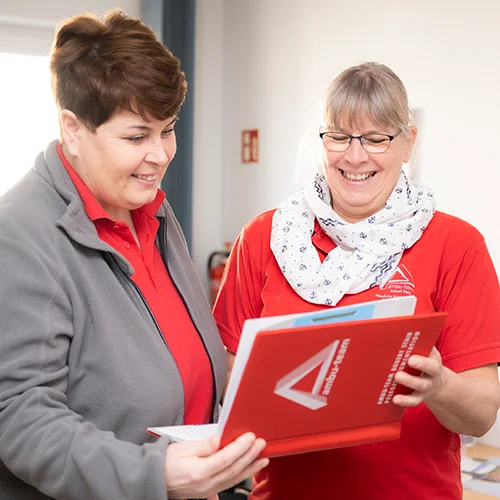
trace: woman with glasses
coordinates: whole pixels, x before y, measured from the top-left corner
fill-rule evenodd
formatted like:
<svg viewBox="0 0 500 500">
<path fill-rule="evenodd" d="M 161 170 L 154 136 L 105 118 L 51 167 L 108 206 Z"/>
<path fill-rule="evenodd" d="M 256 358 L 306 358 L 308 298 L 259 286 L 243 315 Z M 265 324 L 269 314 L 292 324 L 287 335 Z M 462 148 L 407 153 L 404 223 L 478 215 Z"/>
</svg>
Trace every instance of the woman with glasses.
<svg viewBox="0 0 500 500">
<path fill-rule="evenodd" d="M 498 280 L 482 235 L 468 223 L 436 210 L 432 190 L 408 178 L 401 167 L 408 161 L 418 132 L 411 124 L 406 89 L 397 75 L 383 64 L 368 63 L 346 69 L 332 83 L 325 96 L 322 122 L 316 130 L 317 153 L 299 155 L 303 188 L 275 209 L 259 215 L 242 229 L 230 257 L 214 313 L 232 365 L 245 319 L 309 311 L 407 295 L 417 296 L 416 313 L 448 312 L 447 322 L 429 357 L 411 356 L 408 363 L 423 374 L 419 377 L 398 371 L 396 381 L 413 390 L 409 395 L 395 395 L 392 403 L 406 408 L 399 440 L 273 459 L 268 467 L 256 474 L 253 499 L 344 499 L 383 500 L 462 499 L 459 434 L 481 436 L 494 424 L 500 402 L 497 364 L 500 360 L 500 296 Z"/>
</svg>

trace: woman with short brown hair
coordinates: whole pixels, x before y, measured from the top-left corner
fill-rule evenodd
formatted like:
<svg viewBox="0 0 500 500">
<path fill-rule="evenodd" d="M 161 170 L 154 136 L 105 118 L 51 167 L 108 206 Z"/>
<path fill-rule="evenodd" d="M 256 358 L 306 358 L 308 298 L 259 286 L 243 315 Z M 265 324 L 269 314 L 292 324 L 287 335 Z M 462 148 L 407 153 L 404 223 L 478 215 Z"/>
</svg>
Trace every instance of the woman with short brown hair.
<svg viewBox="0 0 500 500">
<path fill-rule="evenodd" d="M 149 27 L 117 10 L 100 19 L 92 15 L 79 15 L 64 22 L 57 31 L 50 62 L 54 94 L 59 108 L 61 139 L 50 144 L 37 158 L 33 169 L 0 200 L 0 316 L 2 320 L 0 359 L 0 497 L 7 499 L 124 500 L 208 497 L 237 483 L 268 464 L 256 458 L 266 444 L 249 432 L 219 451 L 219 438 L 187 443 L 170 443 L 165 438 L 157 440 L 145 432 L 148 426 L 208 423 L 216 419 L 226 372 L 225 353 L 207 301 L 192 264 L 180 227 L 159 185 L 176 151 L 175 122 L 186 93 L 186 82 L 178 60 L 161 43 Z"/>
</svg>

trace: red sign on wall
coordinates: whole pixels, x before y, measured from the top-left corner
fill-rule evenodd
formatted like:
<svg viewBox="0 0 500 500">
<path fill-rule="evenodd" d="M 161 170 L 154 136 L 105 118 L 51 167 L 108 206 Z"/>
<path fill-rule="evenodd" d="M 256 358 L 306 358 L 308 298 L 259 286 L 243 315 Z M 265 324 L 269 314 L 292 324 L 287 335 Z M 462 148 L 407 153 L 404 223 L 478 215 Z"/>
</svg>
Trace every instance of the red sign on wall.
<svg viewBox="0 0 500 500">
<path fill-rule="evenodd" d="M 241 153 L 242 163 L 257 163 L 259 159 L 258 129 L 251 130 L 243 130 L 242 133 Z"/>
</svg>

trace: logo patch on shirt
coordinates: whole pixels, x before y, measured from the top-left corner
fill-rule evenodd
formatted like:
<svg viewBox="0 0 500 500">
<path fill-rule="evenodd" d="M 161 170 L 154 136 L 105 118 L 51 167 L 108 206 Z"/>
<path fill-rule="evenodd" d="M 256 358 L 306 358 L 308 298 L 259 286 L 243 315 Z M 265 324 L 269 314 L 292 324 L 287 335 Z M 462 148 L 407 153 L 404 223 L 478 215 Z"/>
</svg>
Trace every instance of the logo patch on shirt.
<svg viewBox="0 0 500 500">
<path fill-rule="evenodd" d="M 405 265 L 400 264 L 394 274 L 388 282 L 379 287 L 381 292 L 376 294 L 376 298 L 390 298 L 402 296 L 414 295 L 415 286 L 413 277 L 411 273 Z"/>
</svg>

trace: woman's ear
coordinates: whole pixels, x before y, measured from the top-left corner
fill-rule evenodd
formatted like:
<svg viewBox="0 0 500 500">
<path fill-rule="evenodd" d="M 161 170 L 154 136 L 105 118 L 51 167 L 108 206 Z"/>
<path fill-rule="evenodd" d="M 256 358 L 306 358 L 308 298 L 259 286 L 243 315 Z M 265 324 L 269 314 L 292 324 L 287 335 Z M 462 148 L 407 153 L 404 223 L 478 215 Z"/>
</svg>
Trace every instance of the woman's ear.
<svg viewBox="0 0 500 500">
<path fill-rule="evenodd" d="M 417 137 L 418 131 L 417 127 L 413 126 L 411 126 L 409 131 L 410 133 L 408 138 L 407 139 L 407 144 L 406 144 L 403 158 L 403 162 L 407 164 L 410 159 L 412 150 L 414 146 Z"/>
<path fill-rule="evenodd" d="M 78 150 L 80 143 L 81 130 L 83 125 L 76 115 L 72 111 L 65 109 L 60 111 L 59 116 L 60 127 L 63 140 L 63 142 L 72 156 L 78 156 Z"/>
</svg>

